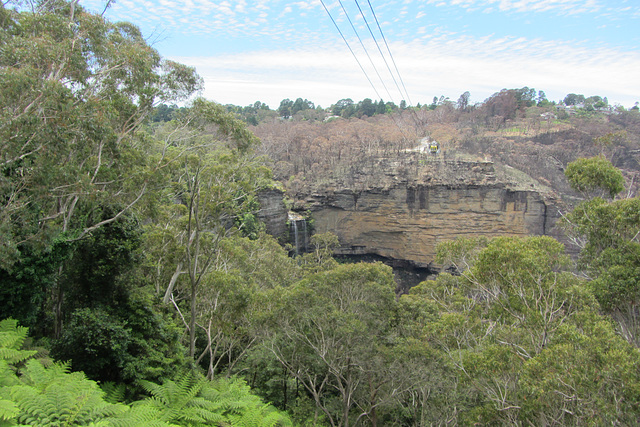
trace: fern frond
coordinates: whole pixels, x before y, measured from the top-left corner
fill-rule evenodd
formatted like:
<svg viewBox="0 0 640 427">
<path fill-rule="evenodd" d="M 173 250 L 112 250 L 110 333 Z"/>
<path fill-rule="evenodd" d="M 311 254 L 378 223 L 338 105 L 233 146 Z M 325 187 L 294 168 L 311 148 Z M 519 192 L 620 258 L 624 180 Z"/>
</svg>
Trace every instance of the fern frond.
<svg viewBox="0 0 640 427">
<path fill-rule="evenodd" d="M 101 390 L 105 393 L 104 398 L 105 401 L 115 404 L 124 401 L 126 389 L 124 384 L 116 384 L 112 382 L 106 382 L 101 385 Z"/>
<path fill-rule="evenodd" d="M 260 426 L 265 427 L 284 427 L 293 426 L 293 424 L 289 417 L 285 414 L 277 410 L 271 405 L 264 405 L 270 408 L 266 408 L 261 415 L 261 422 Z"/>
<path fill-rule="evenodd" d="M 21 349 L 27 337 L 28 329 L 26 328 L 17 326 L 17 321 L 13 319 L 6 319 L 1 321 L 0 322 L 0 360 L 3 360 L 10 364 L 14 364 L 22 362 L 37 353 L 37 351 L 29 351 Z"/>
<path fill-rule="evenodd" d="M 81 373 L 68 373 L 68 365 L 62 364 L 55 364 L 49 368 L 45 368 L 38 360 L 29 360 L 24 370 L 20 385 L 8 387 L 11 399 L 18 405 L 19 413 L 16 418 L 21 424 L 37 426 L 60 425 L 88 425 L 92 423 L 99 424 L 128 410 L 127 405 L 110 403 L 103 400 L 104 393 L 94 381 L 89 380 Z"/>
<path fill-rule="evenodd" d="M 175 425 L 167 422 L 161 419 L 162 413 L 158 407 L 150 405 L 150 401 L 148 400 L 135 402 L 130 406 L 128 411 L 110 419 L 111 425 L 115 427 L 170 427 Z"/>
<path fill-rule="evenodd" d="M 9 400 L 0 399 L 0 421 L 8 421 L 14 419 L 19 413 L 19 409 L 17 405 L 13 401 Z"/>
<path fill-rule="evenodd" d="M 210 388 L 206 391 L 208 396 L 217 399 L 217 403 L 224 408 L 225 415 L 230 425 L 237 426 L 291 426 L 292 423 L 287 414 L 279 411 L 270 404 L 266 404 L 257 396 L 252 394 L 249 386 L 243 380 L 235 379 L 221 379 L 212 383 Z"/>
</svg>

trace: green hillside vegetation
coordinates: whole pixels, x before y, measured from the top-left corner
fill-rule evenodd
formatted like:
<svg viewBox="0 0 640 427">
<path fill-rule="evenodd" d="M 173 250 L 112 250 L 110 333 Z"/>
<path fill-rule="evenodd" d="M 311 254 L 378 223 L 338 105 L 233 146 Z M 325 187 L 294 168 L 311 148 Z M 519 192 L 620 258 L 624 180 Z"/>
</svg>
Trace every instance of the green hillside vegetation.
<svg viewBox="0 0 640 427">
<path fill-rule="evenodd" d="M 0 281 L 0 425 L 174 426 L 316 426 L 535 425 L 632 425 L 640 418 L 640 289 L 640 201 L 635 195 L 640 116 L 637 110 L 610 109 L 604 99 L 567 96 L 564 105 L 583 105 L 565 117 L 537 91 L 527 88 L 501 91 L 480 105 L 469 106 L 467 93 L 456 104 L 442 98 L 420 108 L 382 102 L 341 100 L 327 111 L 307 100 L 283 101 L 276 112 L 261 103 L 240 109 L 193 97 L 203 83 L 192 68 L 161 58 L 131 23 L 112 23 L 68 0 L 36 1 L 27 11 L 14 1 L 0 6 Z M 402 168 L 407 148 L 426 135 L 441 142 L 447 159 L 488 156 L 518 170 L 578 202 L 561 224 L 581 252 L 577 262 L 566 256 L 563 245 L 549 237 L 466 239 L 441 244 L 438 261 L 449 270 L 398 296 L 391 268 L 379 263 L 340 264 L 330 256 L 338 240 L 331 234 L 311 236 L 312 252 L 295 257 L 265 231 L 257 216 L 259 191 L 283 186 L 291 197 L 317 185 L 380 185 L 373 174 L 368 182 L 355 179 L 384 160 Z M 557 159 L 552 176 L 536 158 Z M 547 110 L 557 116 L 541 120 Z"/>
</svg>

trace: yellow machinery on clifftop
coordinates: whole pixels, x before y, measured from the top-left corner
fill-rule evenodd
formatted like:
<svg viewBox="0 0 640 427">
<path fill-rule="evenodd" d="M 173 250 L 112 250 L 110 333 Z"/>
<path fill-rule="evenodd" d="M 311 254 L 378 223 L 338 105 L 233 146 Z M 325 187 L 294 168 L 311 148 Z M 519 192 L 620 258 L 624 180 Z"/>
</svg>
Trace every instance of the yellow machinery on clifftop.
<svg viewBox="0 0 640 427">
<path fill-rule="evenodd" d="M 433 155 L 440 153 L 440 149 L 439 144 L 437 141 L 434 140 L 430 142 L 428 148 L 430 154 L 435 154 Z"/>
</svg>

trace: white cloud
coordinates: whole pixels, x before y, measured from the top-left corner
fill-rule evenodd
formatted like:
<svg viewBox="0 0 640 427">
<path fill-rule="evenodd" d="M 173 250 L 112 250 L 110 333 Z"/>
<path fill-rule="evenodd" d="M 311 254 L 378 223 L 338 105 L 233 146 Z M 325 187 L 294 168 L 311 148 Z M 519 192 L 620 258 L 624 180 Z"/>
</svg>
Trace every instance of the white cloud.
<svg viewBox="0 0 640 427">
<path fill-rule="evenodd" d="M 318 0 L 311 0 L 309 1 L 304 1 L 294 2 L 293 4 L 297 6 L 299 8 L 304 10 L 308 10 L 315 9 L 319 7 L 322 7 L 320 1 Z"/>
<path fill-rule="evenodd" d="M 640 67 L 640 53 L 599 48 L 594 49 L 578 44 L 564 44 L 519 38 L 501 38 L 441 37 L 436 39 L 408 44 L 392 43 L 391 49 L 412 101 L 426 103 L 436 96 L 444 95 L 454 99 L 466 90 L 470 91 L 474 102 L 481 101 L 502 88 L 531 87 L 545 91 L 550 99 L 559 100 L 568 93 L 607 96 L 612 103 L 618 102 L 630 107 L 640 99 L 640 87 L 637 83 L 637 71 Z M 218 102 L 245 105 L 259 100 L 277 106 L 281 99 L 303 97 L 325 106 L 347 97 L 357 100 L 378 97 L 351 55 L 342 48 L 328 48 L 320 52 L 314 49 L 278 50 L 203 58 L 172 58 L 181 62 L 194 65 L 205 80 L 205 96 Z M 396 104 L 402 99 L 384 66 L 379 63 L 378 68 Z M 390 100 L 370 66 L 361 59 L 379 93 L 386 100 Z"/>
<path fill-rule="evenodd" d="M 579 42 L 570 43 L 510 36 L 462 37 L 472 31 L 472 23 L 468 22 L 469 28 L 450 25 L 458 17 L 464 18 L 471 11 L 511 14 L 532 13 L 526 17 L 536 24 L 536 17 L 546 19 L 542 12 L 565 16 L 573 13 L 572 21 L 587 13 L 595 35 L 598 31 L 593 21 L 611 33 L 619 22 L 632 29 L 629 19 L 640 19 L 640 10 L 636 0 L 392 0 L 375 7 L 413 102 L 430 102 L 433 96 L 443 94 L 455 100 L 465 89 L 470 91 L 474 100 L 481 101 L 501 88 L 529 86 L 545 91 L 551 99 L 559 99 L 570 92 L 608 96 L 611 101 L 631 105 L 640 98 L 637 72 L 640 68 L 640 53 L 633 43 L 627 43 L 627 50 L 598 48 Z M 304 97 L 325 106 L 345 97 L 356 99 L 377 97 L 360 69 L 336 32 L 318 0 L 297 0 L 290 2 L 279 0 L 190 0 L 181 4 L 164 0 L 118 0 L 108 13 L 112 20 L 124 19 L 146 27 L 146 33 L 157 29 L 173 43 L 175 53 L 188 46 L 191 56 L 201 52 L 232 51 L 238 54 L 218 54 L 209 58 L 195 57 L 173 58 L 196 67 L 206 81 L 206 96 L 221 102 L 245 105 L 259 99 L 272 105 L 287 97 Z M 337 1 L 324 0 L 347 37 L 352 32 Z M 88 9 L 101 12 L 104 0 L 80 0 Z M 618 44 L 638 39 L 637 32 L 630 31 Z M 359 44 L 355 39 L 350 45 L 358 52 Z M 362 64 L 368 64 L 367 58 L 358 53 Z M 272 46 L 259 53 L 259 46 Z M 377 84 L 373 71 L 369 70 L 372 80 Z M 389 97 L 379 88 L 385 100 Z M 387 70 L 383 63 L 378 70 Z M 247 52 L 247 44 L 254 52 Z M 378 52 L 374 46 L 369 52 Z"/>
<path fill-rule="evenodd" d="M 496 0 L 428 0 L 427 4 L 434 4 L 437 6 L 445 6 L 447 5 L 467 9 L 471 11 L 479 8 L 486 10 L 494 10 L 494 7 L 503 12 L 553 12 L 564 15 L 568 14 L 589 13 L 595 13 L 601 10 L 603 7 L 600 0 Z"/>
</svg>

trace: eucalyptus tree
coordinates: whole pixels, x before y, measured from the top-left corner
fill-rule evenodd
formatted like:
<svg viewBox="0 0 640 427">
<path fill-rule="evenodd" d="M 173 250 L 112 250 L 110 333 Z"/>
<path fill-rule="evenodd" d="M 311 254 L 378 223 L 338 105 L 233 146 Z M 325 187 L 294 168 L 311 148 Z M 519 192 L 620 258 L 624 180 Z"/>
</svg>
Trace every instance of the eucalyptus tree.
<svg viewBox="0 0 640 427">
<path fill-rule="evenodd" d="M 379 363 L 382 350 L 392 332 L 392 321 L 395 304 L 394 285 L 391 269 L 380 264 L 339 265 L 333 269 L 315 274 L 288 288 L 275 288 L 264 300 L 265 316 L 262 328 L 266 346 L 281 364 L 301 385 L 316 404 L 316 421 L 323 419 L 332 426 L 347 426 L 357 424 L 366 419 L 376 425 L 376 409 L 383 400 L 377 391 L 382 389 L 388 378 L 383 364 Z"/>
<path fill-rule="evenodd" d="M 223 239 L 248 227 L 247 221 L 251 221 L 257 208 L 256 191 L 271 184 L 270 172 L 251 151 L 258 141 L 246 128 L 243 123 L 225 111 L 224 107 L 198 98 L 181 117 L 158 128 L 154 134 L 157 144 L 152 156 L 164 159 L 167 165 L 163 169 L 165 186 L 156 196 L 155 221 L 147 227 L 146 237 L 149 260 L 155 267 L 155 279 L 157 292 L 162 294 L 163 301 L 174 306 L 183 322 L 189 337 L 188 342 L 190 357 L 196 358 L 196 337 L 199 326 L 206 331 L 208 339 L 207 350 L 214 344 L 210 329 L 205 325 L 210 323 L 211 308 L 218 307 L 217 301 L 222 287 L 221 277 L 218 273 L 223 270 L 224 258 L 219 246 Z"/>
<path fill-rule="evenodd" d="M 46 255 L 50 251 L 66 252 L 73 251 L 73 243 L 99 228 L 116 221 L 129 211 L 148 193 L 156 171 L 163 163 L 149 163 L 145 154 L 148 142 L 139 131 L 155 103 L 183 100 L 200 87 L 201 81 L 192 68 L 164 59 L 148 45 L 137 27 L 128 23 L 111 23 L 101 16 L 87 12 L 74 1 L 35 1 L 28 10 L 20 8 L 21 2 L 5 2 L 0 8 L 0 133 L 1 198 L 0 223 L 2 245 L 2 267 L 10 274 L 15 265 L 28 260 L 30 254 Z M 50 290 L 41 290 L 50 295 L 53 308 L 55 336 L 61 333 L 64 285 L 54 279 Z M 56 276 L 62 273 L 61 255 L 53 256 L 48 275 Z M 91 214 L 94 210 L 109 206 L 108 216 Z"/>
<path fill-rule="evenodd" d="M 603 311 L 613 317 L 617 323 L 620 332 L 633 346 L 640 347 L 640 316 L 637 311 L 640 304 L 640 206 L 640 198 L 636 197 L 616 200 L 611 200 L 625 188 L 623 174 L 602 156 L 589 159 L 579 159 L 569 164 L 565 172 L 572 187 L 590 197 L 563 218 L 562 224 L 569 237 L 581 249 L 579 266 L 584 274 L 591 279 L 589 286 L 598 300 Z M 607 200 L 596 196 L 605 196 Z"/>
<path fill-rule="evenodd" d="M 440 248 L 442 259 L 464 260 L 468 267 L 460 270 L 460 277 L 441 273 L 436 280 L 423 283 L 415 291 L 438 307 L 437 319 L 425 326 L 427 342 L 447 355 L 450 364 L 458 373 L 456 406 L 458 423 L 534 424 L 539 425 L 570 425 L 594 422 L 601 424 L 627 424 L 637 417 L 637 407 L 640 397 L 636 390 L 640 379 L 634 366 L 640 361 L 640 353 L 617 335 L 610 322 L 598 313 L 599 305 L 583 280 L 572 274 L 562 245 L 549 237 L 530 237 L 525 239 L 500 237 L 478 247 L 469 241 L 448 243 Z"/>
<path fill-rule="evenodd" d="M 597 197 L 606 197 L 612 199 L 624 189 L 625 181 L 621 172 L 616 168 L 603 155 L 591 158 L 580 158 L 568 164 L 565 173 L 571 187 L 582 194 L 585 198 L 590 199 Z"/>
</svg>

